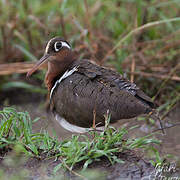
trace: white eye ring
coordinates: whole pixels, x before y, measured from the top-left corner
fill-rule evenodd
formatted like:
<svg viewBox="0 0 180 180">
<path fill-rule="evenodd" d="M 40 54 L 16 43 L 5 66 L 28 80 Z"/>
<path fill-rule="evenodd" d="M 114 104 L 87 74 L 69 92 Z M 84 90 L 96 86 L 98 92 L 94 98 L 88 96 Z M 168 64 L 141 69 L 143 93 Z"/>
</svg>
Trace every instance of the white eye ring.
<svg viewBox="0 0 180 180">
<path fill-rule="evenodd" d="M 55 51 L 58 52 L 62 47 L 66 47 L 70 49 L 71 48 L 67 43 L 62 41 L 57 41 L 59 42 L 55 42 L 54 47 Z M 57 47 L 57 43 L 58 44 L 61 43 L 61 46 L 59 47 Z"/>
<path fill-rule="evenodd" d="M 55 41 L 54 48 L 57 53 L 63 46 L 62 47 L 62 42 L 58 42 L 60 41 L 56 42 Z"/>
</svg>

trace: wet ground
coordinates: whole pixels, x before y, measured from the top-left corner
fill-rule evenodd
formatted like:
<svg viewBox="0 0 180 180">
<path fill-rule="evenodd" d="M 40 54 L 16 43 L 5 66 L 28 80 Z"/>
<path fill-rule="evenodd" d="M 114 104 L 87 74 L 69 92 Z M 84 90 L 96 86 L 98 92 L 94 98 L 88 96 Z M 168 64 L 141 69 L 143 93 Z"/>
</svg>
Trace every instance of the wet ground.
<svg viewBox="0 0 180 180">
<path fill-rule="evenodd" d="M 52 114 L 46 112 L 45 103 L 44 103 L 46 98 L 42 96 L 38 96 L 35 94 L 28 93 L 20 90 L 21 91 L 7 92 L 0 96 L 0 107 L 8 106 L 12 106 L 16 107 L 20 111 L 28 111 L 30 114 L 32 119 L 39 117 L 41 118 L 34 127 L 34 131 L 38 131 L 45 128 L 52 135 L 54 130 L 56 133 L 60 140 L 71 137 L 72 133 L 69 132 L 60 127 L 54 119 Z M 117 155 L 123 160 L 125 160 L 125 164 L 119 164 L 111 165 L 107 159 L 102 159 L 102 161 L 94 163 L 90 165 L 90 169 L 96 169 L 99 178 L 112 179 L 140 179 L 143 177 L 148 179 L 152 175 L 155 171 L 154 167 L 146 160 L 136 153 L 132 152 L 128 152 L 125 154 L 121 154 Z M 159 148 L 161 155 L 165 156 L 169 154 L 172 154 L 171 163 L 175 163 L 178 169 L 180 162 L 180 126 L 176 126 L 171 128 L 166 129 L 166 134 L 162 135 L 161 131 L 155 136 L 159 139 L 163 141 Z M 55 167 L 60 161 L 46 160 L 40 161 L 36 159 L 32 159 L 25 162 L 27 163 L 19 165 L 24 167 L 31 171 L 30 179 L 42 179 L 51 176 L 53 167 Z M 146 135 L 153 129 L 148 127 L 148 125 L 143 121 L 137 121 L 137 119 L 131 119 L 129 120 L 122 120 L 114 125 L 116 127 L 124 126 L 131 127 L 135 125 L 139 125 L 139 127 L 134 130 L 128 135 L 134 138 Z M 178 106 L 164 119 L 163 124 L 168 125 L 172 123 L 173 124 L 180 122 L 180 106 Z M 8 172 L 16 171 L 17 170 L 8 166 L 1 161 L 1 167 L 5 169 Z M 73 176 L 72 173 L 70 176 L 67 172 L 63 172 L 59 173 L 68 177 Z M 152 128 L 154 129 L 159 128 L 158 125 Z M 180 177 L 178 173 L 175 177 Z M 75 168 L 78 170 L 80 166 Z"/>
</svg>

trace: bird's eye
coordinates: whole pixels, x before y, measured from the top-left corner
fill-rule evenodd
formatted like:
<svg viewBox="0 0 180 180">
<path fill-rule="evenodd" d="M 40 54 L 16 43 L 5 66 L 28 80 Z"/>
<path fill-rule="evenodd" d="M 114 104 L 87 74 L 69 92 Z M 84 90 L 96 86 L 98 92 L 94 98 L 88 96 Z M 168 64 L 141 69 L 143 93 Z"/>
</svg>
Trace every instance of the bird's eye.
<svg viewBox="0 0 180 180">
<path fill-rule="evenodd" d="M 60 42 L 56 42 L 54 45 L 54 49 L 57 53 L 62 47 L 62 43 Z"/>
</svg>

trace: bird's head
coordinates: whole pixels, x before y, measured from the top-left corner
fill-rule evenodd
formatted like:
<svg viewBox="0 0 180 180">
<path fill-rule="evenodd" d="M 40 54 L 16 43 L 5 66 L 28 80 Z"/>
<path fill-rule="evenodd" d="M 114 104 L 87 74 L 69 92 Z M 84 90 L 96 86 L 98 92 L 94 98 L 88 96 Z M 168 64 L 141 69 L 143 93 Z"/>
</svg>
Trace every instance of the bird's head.
<svg viewBox="0 0 180 180">
<path fill-rule="evenodd" d="M 52 62 L 52 63 L 56 62 L 60 62 L 65 59 L 68 55 L 72 51 L 71 48 L 70 44 L 62 38 L 58 37 L 57 37 L 50 39 L 47 44 L 45 50 L 44 55 L 42 57 L 27 74 L 27 77 L 31 76 L 40 66 L 46 62 Z"/>
</svg>

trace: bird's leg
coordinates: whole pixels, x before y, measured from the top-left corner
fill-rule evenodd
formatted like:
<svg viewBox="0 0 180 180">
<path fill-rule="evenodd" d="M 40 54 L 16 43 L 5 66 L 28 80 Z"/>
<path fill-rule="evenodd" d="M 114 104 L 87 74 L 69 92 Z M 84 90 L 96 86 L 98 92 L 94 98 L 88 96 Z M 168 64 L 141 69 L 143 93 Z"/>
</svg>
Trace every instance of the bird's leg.
<svg viewBox="0 0 180 180">
<path fill-rule="evenodd" d="M 164 129 L 163 124 L 159 115 L 159 112 L 157 110 L 153 110 L 155 111 L 151 111 L 148 115 L 152 117 L 153 117 L 153 118 L 158 120 L 163 134 L 165 134 L 165 133 Z"/>
<path fill-rule="evenodd" d="M 94 132 L 102 132 L 102 130 L 96 129 L 97 126 L 101 124 L 101 122 L 100 122 L 96 124 L 96 111 L 94 108 L 93 113 L 93 121 L 92 128 L 90 128 L 89 132 L 93 131 Z M 94 136 L 93 135 L 93 137 L 94 137 Z"/>
<path fill-rule="evenodd" d="M 96 110 L 94 108 L 93 113 L 93 126 L 92 127 L 95 131 L 96 127 L 96 123 L 95 125 L 96 119 Z"/>
</svg>

